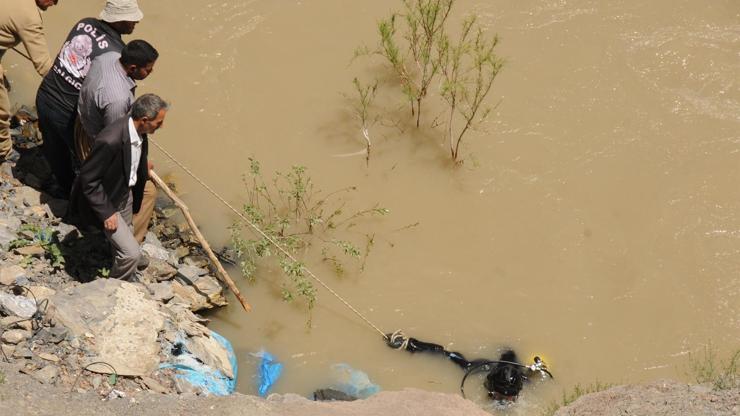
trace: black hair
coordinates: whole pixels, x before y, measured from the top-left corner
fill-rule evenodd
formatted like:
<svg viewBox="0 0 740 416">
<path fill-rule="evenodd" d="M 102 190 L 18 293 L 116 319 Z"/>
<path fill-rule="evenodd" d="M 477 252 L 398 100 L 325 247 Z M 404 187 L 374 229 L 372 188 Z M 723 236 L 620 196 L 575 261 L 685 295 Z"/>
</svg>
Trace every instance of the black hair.
<svg viewBox="0 0 740 416">
<path fill-rule="evenodd" d="M 156 61 L 159 55 L 156 49 L 149 43 L 143 40 L 133 40 L 125 45 L 121 53 L 120 61 L 124 66 L 131 65 L 135 65 L 138 67 L 144 67 L 147 65 Z"/>
</svg>

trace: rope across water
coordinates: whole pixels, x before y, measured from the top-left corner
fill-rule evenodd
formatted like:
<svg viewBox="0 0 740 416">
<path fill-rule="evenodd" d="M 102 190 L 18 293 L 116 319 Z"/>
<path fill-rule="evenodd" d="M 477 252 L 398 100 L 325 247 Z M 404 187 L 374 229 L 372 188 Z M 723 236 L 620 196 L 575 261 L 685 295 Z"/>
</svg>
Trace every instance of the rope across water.
<svg viewBox="0 0 740 416">
<path fill-rule="evenodd" d="M 191 177 L 195 180 L 217 199 L 243 220 L 259 234 L 268 241 L 293 262 L 298 263 L 296 258 L 235 208 L 189 169 L 181 163 L 171 154 L 151 139 L 151 143 Z M 336 292 L 332 289 L 311 271 L 308 267 L 302 266 L 302 268 L 306 273 L 340 301 L 366 323 L 380 334 L 384 339 L 389 340 L 388 336 L 380 329 Z"/>
</svg>

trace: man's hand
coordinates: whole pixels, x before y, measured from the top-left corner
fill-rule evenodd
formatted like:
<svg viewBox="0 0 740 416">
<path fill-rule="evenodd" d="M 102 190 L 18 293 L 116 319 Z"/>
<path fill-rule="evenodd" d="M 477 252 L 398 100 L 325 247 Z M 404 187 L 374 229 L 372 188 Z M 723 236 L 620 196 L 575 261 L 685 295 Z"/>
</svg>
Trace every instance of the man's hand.
<svg viewBox="0 0 740 416">
<path fill-rule="evenodd" d="M 153 170 L 154 166 L 153 162 L 148 160 L 147 162 L 148 166 L 148 170 L 150 171 Z"/>
<path fill-rule="evenodd" d="M 104 227 L 106 231 L 115 232 L 117 229 L 117 213 L 114 213 L 114 214 L 104 221 Z"/>
</svg>

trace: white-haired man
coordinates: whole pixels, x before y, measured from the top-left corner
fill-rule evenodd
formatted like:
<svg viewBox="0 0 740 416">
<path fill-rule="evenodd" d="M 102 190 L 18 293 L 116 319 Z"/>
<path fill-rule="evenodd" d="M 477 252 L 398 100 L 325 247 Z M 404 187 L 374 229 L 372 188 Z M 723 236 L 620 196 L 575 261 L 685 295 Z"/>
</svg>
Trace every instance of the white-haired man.
<svg viewBox="0 0 740 416">
<path fill-rule="evenodd" d="M 97 136 L 89 156 L 83 163 L 74 184 L 70 201 L 70 209 L 76 212 L 81 224 L 102 227 L 114 251 L 113 265 L 109 277 L 132 281 L 136 281 L 135 273 L 142 254 L 133 232 L 132 215 L 140 210 L 144 192 L 144 186 L 148 179 L 149 171 L 147 164 L 148 148 L 148 135 L 153 133 L 162 126 L 168 109 L 168 104 L 158 96 L 153 94 L 144 94 L 132 104 L 131 113 L 106 126 Z"/>
</svg>

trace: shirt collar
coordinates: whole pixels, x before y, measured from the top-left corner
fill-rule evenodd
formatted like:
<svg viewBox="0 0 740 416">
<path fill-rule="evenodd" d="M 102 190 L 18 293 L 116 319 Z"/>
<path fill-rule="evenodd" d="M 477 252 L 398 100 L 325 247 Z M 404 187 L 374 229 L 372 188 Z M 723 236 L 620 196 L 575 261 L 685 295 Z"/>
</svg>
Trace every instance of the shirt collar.
<svg viewBox="0 0 740 416">
<path fill-rule="evenodd" d="M 132 145 L 136 145 L 137 146 L 141 145 L 142 141 L 142 140 L 137 131 L 136 130 L 133 120 L 130 116 L 129 119 L 129 134 L 131 142 Z"/>
<path fill-rule="evenodd" d="M 120 61 L 120 56 L 119 59 L 116 59 L 116 64 L 115 66 L 117 70 L 117 72 L 121 77 L 123 79 L 128 83 L 129 89 L 133 89 L 137 86 L 136 82 L 126 74 L 125 70 L 122 63 Z"/>
</svg>

